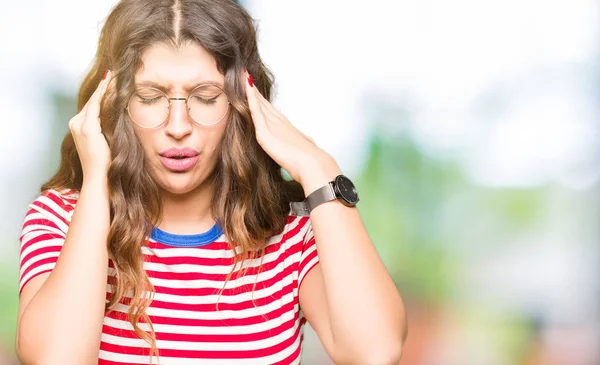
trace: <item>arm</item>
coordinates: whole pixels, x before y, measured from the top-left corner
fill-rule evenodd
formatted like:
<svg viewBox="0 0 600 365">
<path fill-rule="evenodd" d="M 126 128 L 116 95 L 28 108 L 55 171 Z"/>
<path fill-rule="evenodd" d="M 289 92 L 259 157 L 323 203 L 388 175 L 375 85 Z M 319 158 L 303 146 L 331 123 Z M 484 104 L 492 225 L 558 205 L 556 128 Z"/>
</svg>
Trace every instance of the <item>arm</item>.
<svg viewBox="0 0 600 365">
<path fill-rule="evenodd" d="M 109 227 L 109 203 L 107 186 L 104 178 L 85 180 L 59 257 L 52 272 L 39 275 L 26 284 L 20 296 L 20 300 L 16 347 L 19 358 L 25 365 L 36 364 L 62 364 L 66 365 L 97 364 L 101 332 L 105 309 L 108 259 L 106 243 Z"/>
<path fill-rule="evenodd" d="M 301 306 L 308 321 L 315 330 L 331 357 L 339 364 L 392 364 L 397 365 L 400 360 L 402 345 L 406 337 L 407 327 L 404 306 L 400 295 L 368 236 L 357 209 L 347 207 L 335 200 L 318 206 L 311 213 L 311 220 L 319 258 L 319 264 L 307 274 L 302 283 L 299 293 Z M 307 195 L 329 182 L 341 172 L 334 160 L 327 156 L 318 159 L 319 163 L 311 165 L 310 173 L 306 173 L 301 180 Z"/>
<path fill-rule="evenodd" d="M 108 265 L 107 240 L 110 224 L 110 202 L 106 176 L 111 159 L 109 146 L 102 132 L 99 114 L 101 101 L 108 87 L 111 73 L 106 71 L 104 78 L 81 111 L 68 122 L 82 167 L 83 183 L 78 201 L 55 266 L 50 273 L 41 274 L 26 283 L 21 291 L 16 346 L 18 355 L 25 365 L 51 364 L 76 365 L 97 364 L 100 340 L 105 308 Z M 24 243 L 30 239 L 27 232 L 23 237 Z M 40 219 L 49 225 L 50 220 Z"/>
<path fill-rule="evenodd" d="M 320 263 L 306 274 L 300 286 L 299 293 L 300 306 L 331 357 L 339 364 L 382 365 L 390 364 L 397 365 L 400 359 L 402 345 L 406 336 L 406 323 L 405 312 L 401 297 L 369 238 L 357 209 L 346 207 L 335 201 L 318 206 L 310 215 Z M 253 85 L 252 79 L 246 71 L 241 74 L 247 78 L 245 89 L 258 143 L 295 180 L 301 183 L 306 195 L 332 180 L 341 171 L 332 157 L 318 147 L 292 125 L 288 119 L 270 104 Z"/>
</svg>

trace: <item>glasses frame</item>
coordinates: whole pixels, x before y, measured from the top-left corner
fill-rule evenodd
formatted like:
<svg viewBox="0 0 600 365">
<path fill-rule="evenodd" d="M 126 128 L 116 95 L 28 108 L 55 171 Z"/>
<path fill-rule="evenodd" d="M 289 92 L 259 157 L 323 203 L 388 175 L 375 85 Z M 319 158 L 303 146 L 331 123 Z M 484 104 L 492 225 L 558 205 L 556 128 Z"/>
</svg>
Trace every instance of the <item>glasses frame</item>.
<svg viewBox="0 0 600 365">
<path fill-rule="evenodd" d="M 168 120 L 170 116 L 170 112 L 172 104 L 171 101 L 173 100 L 177 101 L 178 100 L 185 101 L 186 107 L 186 111 L 190 119 L 197 125 L 206 127 L 215 125 L 221 122 L 227 116 L 231 103 L 225 92 L 222 87 L 213 83 L 205 83 L 199 85 L 192 89 L 186 98 L 169 97 L 165 92 L 157 88 L 149 86 L 148 87 L 144 87 L 141 89 L 150 89 L 155 90 L 162 94 L 168 101 L 169 105 L 168 108 L 168 112 L 165 120 L 156 126 L 150 127 L 143 126 L 136 122 L 132 116 L 130 110 L 130 104 L 132 100 L 136 94 L 132 95 L 130 99 L 126 108 L 125 108 L 131 121 L 141 128 L 148 129 L 153 129 L 158 128 L 165 124 Z M 199 123 L 191 116 L 190 112 L 190 108 L 188 104 L 188 100 L 194 93 L 197 89 L 207 86 L 213 86 L 217 88 L 222 91 L 225 96 L 227 100 L 227 108 L 225 113 L 221 119 L 214 123 L 210 124 L 203 124 Z"/>
</svg>

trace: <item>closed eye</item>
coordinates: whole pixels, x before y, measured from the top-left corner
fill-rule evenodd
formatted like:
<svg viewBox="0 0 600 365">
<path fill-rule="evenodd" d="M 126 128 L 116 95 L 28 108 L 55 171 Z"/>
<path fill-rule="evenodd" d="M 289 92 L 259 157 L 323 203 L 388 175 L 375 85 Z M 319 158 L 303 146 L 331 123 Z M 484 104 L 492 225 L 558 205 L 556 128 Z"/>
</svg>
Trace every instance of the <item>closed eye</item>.
<svg viewBox="0 0 600 365">
<path fill-rule="evenodd" d="M 150 105 L 156 103 L 162 97 L 158 96 L 160 97 L 152 98 L 144 98 L 140 97 L 142 103 L 148 105 Z"/>
<path fill-rule="evenodd" d="M 200 97 L 198 96 L 193 96 L 194 99 L 201 102 L 202 103 L 208 104 L 212 104 L 216 103 L 218 96 L 213 98 L 208 98 L 210 99 Z"/>
</svg>

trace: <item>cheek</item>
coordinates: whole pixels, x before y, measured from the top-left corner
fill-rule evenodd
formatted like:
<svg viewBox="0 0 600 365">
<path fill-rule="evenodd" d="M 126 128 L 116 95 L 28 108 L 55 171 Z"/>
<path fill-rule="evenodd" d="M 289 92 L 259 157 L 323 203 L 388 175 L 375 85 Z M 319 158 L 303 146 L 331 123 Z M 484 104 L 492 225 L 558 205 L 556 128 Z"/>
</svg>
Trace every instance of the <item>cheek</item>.
<svg viewBox="0 0 600 365">
<path fill-rule="evenodd" d="M 155 133 L 156 131 L 151 130 L 147 130 L 134 127 L 134 130 L 137 138 L 142 147 L 144 154 L 145 165 L 145 169 L 152 175 L 156 178 L 162 166 L 158 155 L 159 151 L 155 149 L 157 144 L 154 141 L 156 140 Z"/>
<path fill-rule="evenodd" d="M 206 153 L 213 155 L 217 155 L 222 147 L 227 127 L 227 124 L 225 124 L 218 129 L 215 129 L 213 133 L 207 138 L 206 143 L 204 147 Z"/>
<path fill-rule="evenodd" d="M 138 130 L 136 127 L 135 133 L 139 141 L 143 148 L 145 156 L 147 158 L 153 154 L 157 154 L 152 150 L 152 134 L 150 131 L 142 130 Z"/>
</svg>

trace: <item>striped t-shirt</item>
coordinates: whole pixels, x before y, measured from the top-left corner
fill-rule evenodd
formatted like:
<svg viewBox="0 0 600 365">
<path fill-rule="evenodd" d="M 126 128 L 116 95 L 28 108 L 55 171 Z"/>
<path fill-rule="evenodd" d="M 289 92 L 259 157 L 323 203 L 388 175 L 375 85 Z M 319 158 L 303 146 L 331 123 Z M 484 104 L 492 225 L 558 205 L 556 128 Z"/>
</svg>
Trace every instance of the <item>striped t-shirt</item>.
<svg viewBox="0 0 600 365">
<path fill-rule="evenodd" d="M 179 235 L 166 232 L 154 227 L 148 245 L 139 245 L 145 259 L 144 268 L 156 290 L 148 312 L 156 333 L 159 358 L 152 358 L 152 364 L 174 365 L 195 364 L 300 364 L 304 325 L 306 321 L 299 306 L 299 286 L 305 276 L 318 262 L 316 247 L 309 218 L 289 214 L 283 233 L 268 239 L 260 270 L 261 258 L 245 260 L 243 267 L 250 267 L 243 276 L 236 270 L 218 299 L 226 277 L 233 269 L 233 254 L 219 225 L 204 233 L 193 235 Z M 35 276 L 52 270 L 60 253 L 78 197 L 78 192 L 71 190 L 60 191 L 48 190 L 29 205 L 22 230 L 20 258 L 20 290 Z M 149 364 L 149 344 L 137 336 L 127 318 L 127 305 L 119 304 L 115 311 L 106 314 L 103 323 L 98 364 L 108 365 L 127 364 Z M 110 261 L 107 282 L 107 299 L 111 294 L 110 284 L 114 271 Z M 144 324 L 140 324 L 143 330 L 150 329 Z"/>
</svg>

